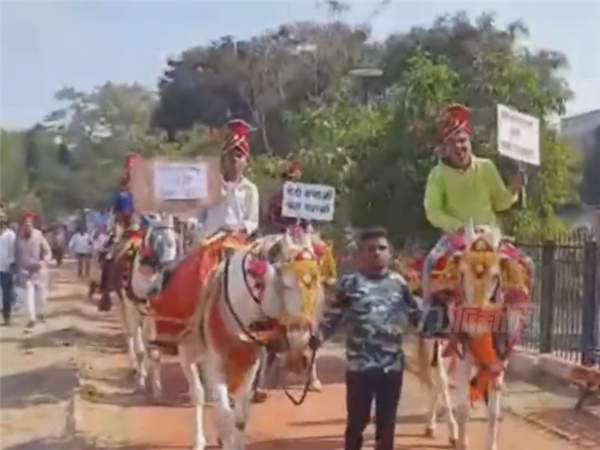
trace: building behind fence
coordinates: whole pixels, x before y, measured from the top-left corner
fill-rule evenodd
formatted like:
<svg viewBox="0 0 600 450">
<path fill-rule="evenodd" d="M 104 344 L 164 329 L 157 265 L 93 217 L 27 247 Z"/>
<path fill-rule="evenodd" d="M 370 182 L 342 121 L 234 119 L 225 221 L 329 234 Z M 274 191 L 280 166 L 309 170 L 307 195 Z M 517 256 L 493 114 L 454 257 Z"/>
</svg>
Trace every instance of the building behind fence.
<svg viewBox="0 0 600 450">
<path fill-rule="evenodd" d="M 600 260 L 599 250 L 600 246 L 593 234 L 585 231 L 565 234 L 555 239 L 542 242 L 529 241 L 518 244 L 534 261 L 536 269 L 535 276 L 533 310 L 523 340 L 524 347 L 543 353 L 551 353 L 574 362 L 586 362 L 582 359 L 591 346 L 598 345 L 598 303 L 600 299 L 600 292 L 596 292 Z"/>
</svg>

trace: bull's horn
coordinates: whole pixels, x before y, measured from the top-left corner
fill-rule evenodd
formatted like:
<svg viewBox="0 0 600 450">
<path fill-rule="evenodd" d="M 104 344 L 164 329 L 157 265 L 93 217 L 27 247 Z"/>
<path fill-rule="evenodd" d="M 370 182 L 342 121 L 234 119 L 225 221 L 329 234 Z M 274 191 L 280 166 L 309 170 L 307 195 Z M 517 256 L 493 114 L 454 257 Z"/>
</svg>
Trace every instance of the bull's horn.
<svg viewBox="0 0 600 450">
<path fill-rule="evenodd" d="M 473 242 L 476 236 L 475 229 L 472 217 L 467 224 L 465 228 L 465 238 L 469 243 Z"/>
<path fill-rule="evenodd" d="M 289 229 L 286 229 L 282 239 L 282 243 L 284 248 L 289 248 L 293 244 Z"/>
</svg>

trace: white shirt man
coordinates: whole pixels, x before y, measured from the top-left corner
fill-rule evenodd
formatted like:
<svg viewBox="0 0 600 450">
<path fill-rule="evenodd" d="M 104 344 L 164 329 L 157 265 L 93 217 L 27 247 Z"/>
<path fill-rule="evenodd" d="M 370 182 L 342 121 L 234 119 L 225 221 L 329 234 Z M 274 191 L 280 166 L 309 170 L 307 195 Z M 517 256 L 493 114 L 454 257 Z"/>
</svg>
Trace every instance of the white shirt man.
<svg viewBox="0 0 600 450">
<path fill-rule="evenodd" d="M 14 261 L 14 252 L 16 236 L 15 232 L 9 227 L 3 225 L 0 231 L 0 272 L 9 272 Z"/>
<path fill-rule="evenodd" d="M 212 235 L 221 229 L 233 230 L 234 229 L 243 231 L 248 235 L 252 234 L 258 229 L 260 212 L 259 209 L 259 194 L 256 185 L 243 176 L 238 182 L 231 182 L 223 181 L 222 194 L 224 199 L 221 203 L 203 211 L 200 216 L 199 221 L 202 226 L 201 233 L 201 238 L 206 238 Z"/>
<path fill-rule="evenodd" d="M 0 212 L 0 298 L 2 302 L 2 311 L 3 319 L 5 324 L 10 324 L 12 310 L 15 298 L 13 274 L 13 268 L 15 252 L 15 245 L 16 235 L 14 231 L 9 227 L 5 217 Z"/>
<path fill-rule="evenodd" d="M 79 231 L 73 235 L 69 244 L 69 250 L 76 255 L 91 255 L 93 251 L 92 243 L 90 235 L 86 232 L 82 231 Z"/>
</svg>

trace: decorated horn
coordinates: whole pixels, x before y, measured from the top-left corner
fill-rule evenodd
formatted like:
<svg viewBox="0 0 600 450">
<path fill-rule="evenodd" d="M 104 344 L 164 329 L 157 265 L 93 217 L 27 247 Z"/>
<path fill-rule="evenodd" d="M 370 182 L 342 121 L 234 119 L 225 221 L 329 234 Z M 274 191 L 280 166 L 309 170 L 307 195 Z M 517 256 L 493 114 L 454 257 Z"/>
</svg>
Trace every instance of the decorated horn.
<svg viewBox="0 0 600 450">
<path fill-rule="evenodd" d="M 475 238 L 476 232 L 475 234 L 475 229 L 472 217 L 465 228 L 465 238 L 468 242 L 472 242 Z"/>
</svg>

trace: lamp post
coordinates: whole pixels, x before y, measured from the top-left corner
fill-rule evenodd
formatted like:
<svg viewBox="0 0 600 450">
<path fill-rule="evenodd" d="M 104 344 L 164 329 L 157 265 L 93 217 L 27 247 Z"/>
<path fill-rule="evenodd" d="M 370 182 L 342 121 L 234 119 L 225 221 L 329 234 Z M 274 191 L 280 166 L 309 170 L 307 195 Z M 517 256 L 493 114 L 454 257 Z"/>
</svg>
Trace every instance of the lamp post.
<svg viewBox="0 0 600 450">
<path fill-rule="evenodd" d="M 299 44 L 290 48 L 288 51 L 290 55 L 299 56 L 306 54 L 311 54 L 313 57 L 314 93 L 316 97 L 319 93 L 319 74 L 318 47 L 316 44 L 306 43 L 304 44 Z"/>
<path fill-rule="evenodd" d="M 360 80 L 362 92 L 362 100 L 363 104 L 367 105 L 369 101 L 368 84 L 370 80 L 378 78 L 382 76 L 384 72 L 380 69 L 375 67 L 361 67 L 349 70 L 349 76 Z"/>
</svg>

